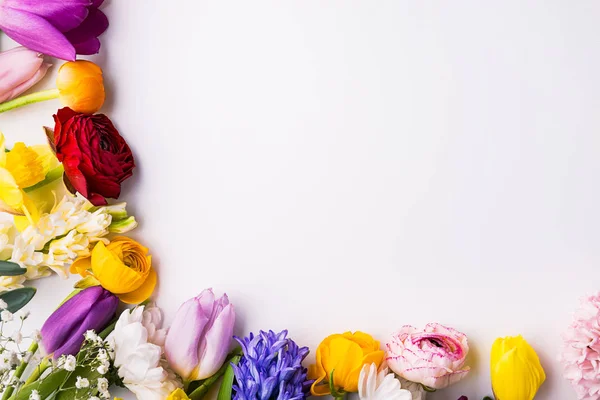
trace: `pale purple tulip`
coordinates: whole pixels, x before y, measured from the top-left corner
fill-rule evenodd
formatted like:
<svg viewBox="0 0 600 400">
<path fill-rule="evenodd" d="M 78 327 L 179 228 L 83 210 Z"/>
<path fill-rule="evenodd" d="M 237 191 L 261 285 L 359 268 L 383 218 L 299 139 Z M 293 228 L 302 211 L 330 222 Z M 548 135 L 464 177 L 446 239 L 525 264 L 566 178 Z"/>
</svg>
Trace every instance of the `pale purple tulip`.
<svg viewBox="0 0 600 400">
<path fill-rule="evenodd" d="M 108 27 L 108 19 L 98 8 L 104 0 L 0 0 L 0 29 L 8 36 L 20 44 L 32 50 L 66 60 L 75 60 L 77 54 L 88 55 L 98 53 L 100 46 L 98 38 Z"/>
<path fill-rule="evenodd" d="M 166 339 L 165 348 L 165 353 L 170 365 L 184 380 L 189 382 L 208 378 L 216 373 L 225 361 L 232 339 L 235 317 L 234 304 L 230 304 L 226 294 L 217 300 L 211 289 L 203 291 L 200 295 L 185 302 L 179 309 L 172 324 Z"/>
<path fill-rule="evenodd" d="M 0 52 L 0 103 L 13 99 L 30 88 L 41 80 L 45 75 L 51 64 L 44 62 L 43 56 L 36 52 L 23 47 L 17 47 L 7 51 Z"/>
</svg>

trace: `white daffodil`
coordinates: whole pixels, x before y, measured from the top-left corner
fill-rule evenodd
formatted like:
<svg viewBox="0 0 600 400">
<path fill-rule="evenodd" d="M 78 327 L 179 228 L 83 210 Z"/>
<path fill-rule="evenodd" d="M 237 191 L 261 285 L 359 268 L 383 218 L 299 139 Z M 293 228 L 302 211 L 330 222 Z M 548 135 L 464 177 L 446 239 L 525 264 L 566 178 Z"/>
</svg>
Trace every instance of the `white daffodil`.
<svg viewBox="0 0 600 400">
<path fill-rule="evenodd" d="M 376 363 L 364 365 L 360 373 L 359 380 L 359 398 L 362 400 L 413 400 L 411 392 L 402 388 L 400 381 L 395 376 L 393 373 L 388 373 L 388 369 L 384 368 L 378 373 Z"/>
<path fill-rule="evenodd" d="M 169 370 L 163 359 L 163 346 L 166 329 L 162 329 L 162 314 L 158 308 L 151 306 L 145 307 L 141 306 L 131 310 L 127 310 L 122 313 L 115 327 L 108 340 L 113 343 L 114 351 L 114 364 L 118 369 L 118 373 L 125 386 L 141 400 L 164 400 L 172 391 L 182 385 Z"/>
</svg>

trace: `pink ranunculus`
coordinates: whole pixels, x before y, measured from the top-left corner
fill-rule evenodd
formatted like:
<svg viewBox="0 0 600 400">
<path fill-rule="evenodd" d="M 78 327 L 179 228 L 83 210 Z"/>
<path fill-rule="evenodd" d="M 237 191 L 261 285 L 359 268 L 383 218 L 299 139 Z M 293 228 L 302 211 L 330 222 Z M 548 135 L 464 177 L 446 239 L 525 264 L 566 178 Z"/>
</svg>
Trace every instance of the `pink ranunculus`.
<svg viewBox="0 0 600 400">
<path fill-rule="evenodd" d="M 422 331 L 410 326 L 404 326 L 391 340 L 386 346 L 386 358 L 389 368 L 401 377 L 412 382 L 416 382 L 433 389 L 442 389 L 457 382 L 466 376 L 470 369 L 469 367 L 464 367 L 465 359 L 469 350 L 467 337 L 463 333 L 436 323 L 430 323 Z"/>
</svg>

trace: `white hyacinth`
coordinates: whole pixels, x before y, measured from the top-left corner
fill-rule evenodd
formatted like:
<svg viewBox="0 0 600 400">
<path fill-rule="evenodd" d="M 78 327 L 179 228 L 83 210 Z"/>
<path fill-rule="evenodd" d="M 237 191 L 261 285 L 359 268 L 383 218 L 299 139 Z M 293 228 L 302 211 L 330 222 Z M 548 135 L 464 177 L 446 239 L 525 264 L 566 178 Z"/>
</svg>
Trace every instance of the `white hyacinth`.
<svg viewBox="0 0 600 400">
<path fill-rule="evenodd" d="M 53 271 L 63 277 L 68 276 L 68 269 L 74 260 L 80 256 L 88 256 L 94 244 L 100 241 L 108 242 L 105 236 L 112 232 L 124 233 L 138 226 L 134 217 L 127 217 L 124 203 L 103 207 L 95 207 L 82 197 L 66 195 L 48 214 L 42 214 L 37 223 L 27 226 L 22 232 L 18 233 L 12 224 L 0 222 L 0 259 L 8 259 L 27 269 L 27 273 L 19 276 L 5 277 L 0 277 L 0 292 L 22 287 L 24 282 L 49 276 Z M 2 254 L 8 253 L 5 257 L 1 258 Z"/>
</svg>

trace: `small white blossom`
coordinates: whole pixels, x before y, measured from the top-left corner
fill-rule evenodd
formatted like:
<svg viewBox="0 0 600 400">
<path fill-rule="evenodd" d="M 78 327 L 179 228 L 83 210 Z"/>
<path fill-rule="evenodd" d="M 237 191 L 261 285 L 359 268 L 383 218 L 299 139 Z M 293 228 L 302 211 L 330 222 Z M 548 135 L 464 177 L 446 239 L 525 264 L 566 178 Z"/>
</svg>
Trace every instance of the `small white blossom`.
<svg viewBox="0 0 600 400">
<path fill-rule="evenodd" d="M 100 392 L 104 392 L 108 391 L 109 385 L 109 383 L 107 379 L 105 378 L 98 378 L 97 383 L 97 388 Z"/>
<path fill-rule="evenodd" d="M 41 335 L 40 331 L 36 329 L 36 330 L 33 331 L 31 335 L 31 339 L 36 342 L 40 342 L 41 340 Z"/>
<path fill-rule="evenodd" d="M 105 349 L 100 349 L 98 352 L 97 358 L 100 360 L 108 360 L 108 354 Z"/>
<path fill-rule="evenodd" d="M 13 320 L 13 314 L 9 311 L 7 310 L 5 310 L 0 313 L 0 319 L 5 322 L 9 322 Z"/>
<path fill-rule="evenodd" d="M 111 395 L 109 391 L 103 391 L 105 392 L 101 392 L 100 395 L 103 399 L 110 399 Z"/>
<path fill-rule="evenodd" d="M 13 314 L 18 318 L 18 319 L 23 320 L 27 319 L 29 317 L 30 313 L 28 310 L 20 310 L 16 312 L 18 313 Z"/>
<path fill-rule="evenodd" d="M 41 400 L 41 398 L 38 391 L 36 390 L 32 390 L 31 394 L 29 396 L 29 400 Z"/>
<path fill-rule="evenodd" d="M 62 368 L 67 371 L 71 372 L 75 370 L 76 366 L 76 358 L 72 355 L 68 355 L 64 360 L 63 365 L 62 363 Z"/>
<path fill-rule="evenodd" d="M 28 363 L 29 363 L 32 357 L 32 352 L 28 351 L 24 353 L 21 358 L 23 362 Z"/>
<path fill-rule="evenodd" d="M 93 330 L 87 330 L 85 334 L 85 339 L 91 341 L 96 341 L 98 337 L 95 331 Z"/>
<path fill-rule="evenodd" d="M 104 375 L 108 372 L 108 368 L 105 364 L 101 364 L 103 365 L 98 366 L 97 371 L 99 373 L 102 375 Z"/>
<path fill-rule="evenodd" d="M 17 344 L 21 344 L 23 337 L 21 332 L 20 331 L 16 331 L 11 337 L 12 340 Z"/>
<path fill-rule="evenodd" d="M 75 385 L 77 389 L 89 388 L 89 381 L 87 378 L 83 378 L 79 376 L 77 376 L 77 379 Z"/>
<path fill-rule="evenodd" d="M 5 310 L 8 306 L 6 302 L 4 300 L 0 299 L 0 308 L 1 310 Z"/>
<path fill-rule="evenodd" d="M 100 400 L 100 398 L 96 396 L 93 396 L 88 399 L 90 400 Z"/>
</svg>

